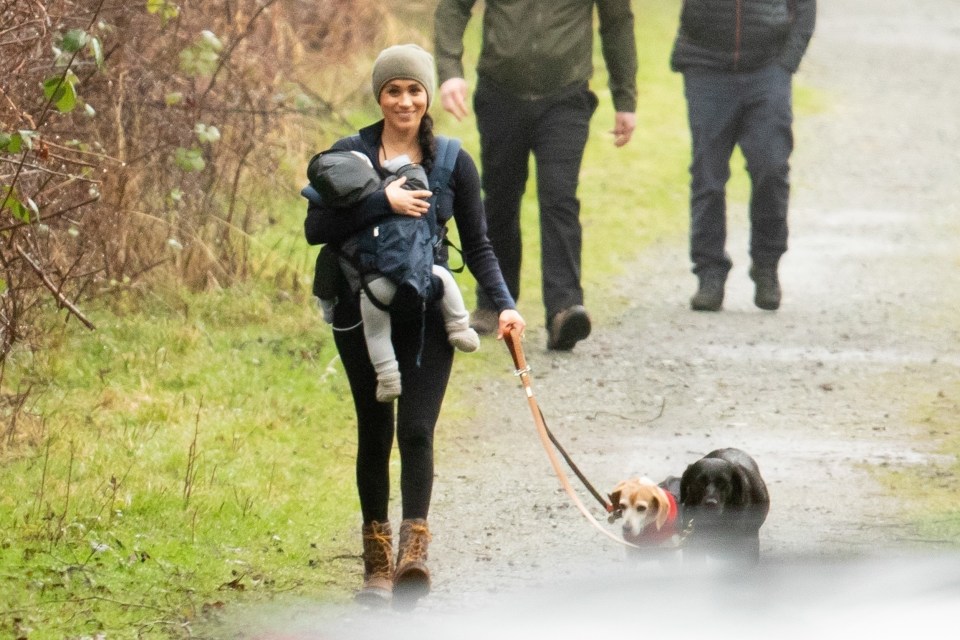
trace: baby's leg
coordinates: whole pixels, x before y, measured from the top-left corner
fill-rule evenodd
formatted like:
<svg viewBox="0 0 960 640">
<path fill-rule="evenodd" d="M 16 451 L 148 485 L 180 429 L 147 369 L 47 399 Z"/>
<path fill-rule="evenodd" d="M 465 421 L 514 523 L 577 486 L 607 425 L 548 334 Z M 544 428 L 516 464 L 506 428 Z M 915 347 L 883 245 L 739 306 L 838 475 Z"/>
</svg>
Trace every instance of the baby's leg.
<svg viewBox="0 0 960 640">
<path fill-rule="evenodd" d="M 461 292 L 452 274 L 442 266 L 433 265 L 433 273 L 441 279 L 444 291 L 441 302 L 441 307 L 450 344 L 461 351 L 468 352 L 476 351 L 480 345 L 479 337 L 475 330 L 469 326 L 469 315 Z"/>
<path fill-rule="evenodd" d="M 398 364 L 392 342 L 391 335 L 392 326 L 389 312 L 379 308 L 370 300 L 365 290 L 361 288 L 360 297 L 360 308 L 363 321 L 363 329 L 370 359 L 376 373 L 378 383 L 376 393 L 377 400 L 381 402 L 389 402 L 401 395 L 401 381 Z M 380 302 L 387 305 L 392 301 L 396 291 L 395 285 L 385 277 L 379 277 L 367 283 L 371 293 Z"/>
</svg>

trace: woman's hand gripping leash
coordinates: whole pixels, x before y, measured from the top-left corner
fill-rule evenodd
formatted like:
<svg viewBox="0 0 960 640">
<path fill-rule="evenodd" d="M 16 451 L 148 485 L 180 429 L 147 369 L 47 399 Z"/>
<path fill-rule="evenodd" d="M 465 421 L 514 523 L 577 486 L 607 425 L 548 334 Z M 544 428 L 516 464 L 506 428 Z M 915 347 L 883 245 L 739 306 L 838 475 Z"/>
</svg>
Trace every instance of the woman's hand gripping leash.
<svg viewBox="0 0 960 640">
<path fill-rule="evenodd" d="M 565 491 L 580 511 L 593 526 L 606 536 L 618 543 L 630 547 L 638 547 L 611 533 L 601 525 L 582 502 L 571 485 L 556 454 L 555 447 L 561 450 L 570 465 L 608 512 L 614 512 L 614 507 L 605 501 L 577 470 L 547 427 L 534 395 L 530 378 L 531 367 L 527 364 L 522 347 L 522 329 L 511 328 L 503 337 L 513 359 L 516 368 L 515 373 L 520 379 L 528 401 L 538 434 L 556 475 Z"/>
</svg>

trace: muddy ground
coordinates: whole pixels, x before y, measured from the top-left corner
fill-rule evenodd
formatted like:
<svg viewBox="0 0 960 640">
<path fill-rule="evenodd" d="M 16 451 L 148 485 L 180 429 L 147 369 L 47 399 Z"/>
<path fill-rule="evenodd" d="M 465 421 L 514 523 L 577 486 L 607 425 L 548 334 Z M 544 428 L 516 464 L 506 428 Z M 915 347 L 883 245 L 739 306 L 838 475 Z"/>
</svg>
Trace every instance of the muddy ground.
<svg viewBox="0 0 960 640">
<path fill-rule="evenodd" d="M 765 560 L 801 554 L 846 554 L 902 546 L 916 537 L 898 524 L 898 497 L 883 494 L 872 473 L 878 466 L 927 464 L 934 444 L 911 419 L 918 404 L 941 389 L 955 392 L 960 351 L 960 3 L 930 0 L 904 4 L 885 0 L 833 0 L 819 3 L 817 32 L 802 66 L 802 82 L 823 93 L 826 110 L 798 119 L 793 160 L 790 250 L 782 262 L 783 305 L 775 314 L 753 306 L 743 206 L 731 212 L 733 234 L 727 245 L 735 262 L 721 314 L 690 312 L 687 300 L 695 288 L 684 246 L 660 245 L 642 259 L 623 288 L 639 294 L 614 325 L 602 325 L 569 355 L 543 351 L 543 336 L 532 330 L 525 342 L 536 394 L 551 428 L 598 489 L 610 490 L 619 479 L 642 473 L 659 481 L 715 447 L 738 446 L 755 455 L 773 496 L 771 512 L 761 534 Z M 561 491 L 538 441 L 518 380 L 507 377 L 483 390 L 483 417 L 454 460 L 441 457 L 434 503 L 437 577 L 435 601 L 461 598 L 466 593 L 517 588 L 622 560 L 624 551 L 593 530 Z"/>
<path fill-rule="evenodd" d="M 542 332 L 532 327 L 525 342 L 536 394 L 552 429 L 598 488 L 605 491 L 625 477 L 641 474 L 657 479 L 681 473 L 687 464 L 717 446 L 737 446 L 754 454 L 768 483 L 773 506 L 761 534 L 763 564 L 773 568 L 804 558 L 876 557 L 942 547 L 942 542 L 923 539 L 901 523 L 898 497 L 882 490 L 874 472 L 885 467 L 936 463 L 936 436 L 914 422 L 918 407 L 938 393 L 955 394 L 960 373 L 960 105 L 960 3 L 943 0 L 830 0 L 819 3 L 817 31 L 801 70 L 801 81 L 822 94 L 826 109 L 798 119 L 792 169 L 791 248 L 782 263 L 783 304 L 777 313 L 764 312 L 753 306 L 743 206 L 733 206 L 728 246 L 735 263 L 722 313 L 691 313 L 687 302 L 695 286 L 684 242 L 659 244 L 642 257 L 622 286 L 638 294 L 614 321 L 596 325 L 592 336 L 569 354 L 545 352 Z M 625 549 L 595 532 L 562 492 L 538 440 L 518 380 L 505 374 L 477 391 L 481 417 L 458 439 L 445 438 L 432 507 L 434 591 L 402 625 L 463 610 L 479 612 L 468 625 L 475 627 L 485 614 L 528 594 L 589 584 L 612 571 L 622 577 Z M 281 626 L 308 637 L 332 637 L 362 615 L 348 609 L 334 626 L 315 624 L 304 610 Z M 663 572 L 660 566 L 635 575 L 640 584 Z M 604 303 L 588 296 L 588 307 Z"/>
</svg>

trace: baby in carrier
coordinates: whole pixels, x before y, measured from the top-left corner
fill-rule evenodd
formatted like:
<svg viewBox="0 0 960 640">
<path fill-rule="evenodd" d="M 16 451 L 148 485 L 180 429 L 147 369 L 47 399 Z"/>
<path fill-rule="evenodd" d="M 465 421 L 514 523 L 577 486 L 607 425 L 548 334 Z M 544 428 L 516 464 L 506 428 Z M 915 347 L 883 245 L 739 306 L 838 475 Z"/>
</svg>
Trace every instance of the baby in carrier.
<svg viewBox="0 0 960 640">
<path fill-rule="evenodd" d="M 402 394 L 401 378 L 391 338 L 392 326 L 390 309 L 398 290 L 398 283 L 370 267 L 358 268 L 354 257 L 359 245 L 352 239 L 344 243 L 339 252 L 321 250 L 318 261 L 316 293 L 326 321 L 332 323 L 334 307 L 336 303 L 336 288 L 321 280 L 330 280 L 331 268 L 341 269 L 352 291 L 359 290 L 360 306 L 364 335 L 370 358 L 377 376 L 376 399 L 381 402 L 390 402 Z M 369 159 L 361 153 L 353 151 L 327 151 L 311 160 L 308 176 L 312 186 L 329 206 L 340 207 L 354 204 L 373 191 L 401 177 L 407 177 L 403 188 L 411 190 L 429 190 L 428 178 L 422 166 L 411 162 L 407 156 L 400 156 L 382 165 L 394 175 L 381 182 Z M 423 263 L 429 273 L 419 274 L 420 279 L 436 276 L 442 284 L 441 309 L 450 345 L 462 351 L 471 353 L 479 348 L 479 336 L 469 325 L 469 315 L 459 288 L 451 272 L 442 266 L 433 264 L 432 255 L 433 249 L 431 241 L 427 248 L 431 256 Z M 426 219 L 414 219 L 404 216 L 392 216 L 376 224 L 373 235 L 384 233 L 389 224 L 410 224 L 412 220 L 427 225 Z M 327 261 L 325 277 L 324 273 L 323 261 Z M 317 162 L 322 155 L 327 162 Z M 333 153 L 338 155 L 331 163 Z M 403 248 L 412 251 L 415 247 Z"/>
</svg>

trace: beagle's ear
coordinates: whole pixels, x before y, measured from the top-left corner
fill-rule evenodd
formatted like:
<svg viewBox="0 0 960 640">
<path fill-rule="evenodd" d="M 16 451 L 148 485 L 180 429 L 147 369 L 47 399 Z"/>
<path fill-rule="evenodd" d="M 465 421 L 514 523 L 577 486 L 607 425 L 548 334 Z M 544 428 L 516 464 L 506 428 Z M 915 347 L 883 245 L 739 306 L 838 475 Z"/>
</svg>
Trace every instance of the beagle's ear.
<svg viewBox="0 0 960 640">
<path fill-rule="evenodd" d="M 656 517 L 655 522 L 658 532 L 665 525 L 669 517 L 670 509 L 670 503 L 663 489 L 659 487 L 656 487 L 654 493 L 654 499 L 656 502 Z"/>
</svg>

